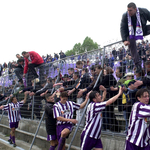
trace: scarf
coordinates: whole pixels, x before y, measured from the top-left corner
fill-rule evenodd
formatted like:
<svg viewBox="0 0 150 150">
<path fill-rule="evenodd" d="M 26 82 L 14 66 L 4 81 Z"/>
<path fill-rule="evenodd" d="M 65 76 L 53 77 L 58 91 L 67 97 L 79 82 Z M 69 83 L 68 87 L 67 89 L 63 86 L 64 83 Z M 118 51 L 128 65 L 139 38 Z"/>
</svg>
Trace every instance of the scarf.
<svg viewBox="0 0 150 150">
<path fill-rule="evenodd" d="M 143 37 L 143 34 L 141 22 L 140 17 L 140 13 L 138 8 L 137 7 L 136 18 L 137 16 L 136 28 L 136 32 L 134 35 L 134 31 L 132 23 L 131 18 L 127 12 L 128 22 L 128 26 L 130 39 L 135 39 L 136 40 L 141 39 L 142 41 Z"/>
</svg>

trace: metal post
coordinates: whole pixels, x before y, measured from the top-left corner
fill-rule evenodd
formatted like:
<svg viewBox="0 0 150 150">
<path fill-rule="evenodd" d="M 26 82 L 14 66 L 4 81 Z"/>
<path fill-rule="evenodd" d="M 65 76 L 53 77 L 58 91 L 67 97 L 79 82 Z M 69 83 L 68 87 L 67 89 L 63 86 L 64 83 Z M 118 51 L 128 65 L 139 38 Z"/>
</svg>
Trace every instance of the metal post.
<svg viewBox="0 0 150 150">
<path fill-rule="evenodd" d="M 32 113 L 31 118 L 33 121 L 34 117 L 34 103 L 35 97 L 33 95 L 32 104 Z M 32 89 L 35 89 L 35 83 L 36 81 L 34 79 L 34 88 Z"/>
</svg>

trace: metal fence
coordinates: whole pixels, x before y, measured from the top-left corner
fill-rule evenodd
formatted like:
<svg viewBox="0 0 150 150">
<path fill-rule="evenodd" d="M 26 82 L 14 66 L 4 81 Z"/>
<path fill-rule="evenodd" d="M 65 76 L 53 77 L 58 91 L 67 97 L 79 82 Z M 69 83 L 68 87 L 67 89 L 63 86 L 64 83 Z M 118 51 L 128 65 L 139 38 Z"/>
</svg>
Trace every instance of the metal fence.
<svg viewBox="0 0 150 150">
<path fill-rule="evenodd" d="M 117 87 L 119 78 L 121 78 L 128 72 L 133 73 L 130 77 L 134 79 L 137 78 L 137 74 L 134 73 L 134 68 L 132 63 L 130 66 L 128 62 L 131 62 L 128 49 L 124 47 L 122 42 L 120 41 L 104 46 L 103 48 L 91 51 L 73 56 L 67 57 L 51 63 L 47 63 L 35 69 L 39 75 L 40 80 L 36 79 L 35 81 L 31 72 L 28 72 L 28 76 L 23 80 L 23 84 L 19 84 L 16 77 L 14 73 L 10 75 L 6 73 L 5 75 L 0 78 L 1 94 L 8 96 L 11 94 L 15 95 L 19 101 L 23 99 L 24 95 L 24 91 L 29 90 L 34 93 L 29 96 L 26 104 L 21 108 L 21 112 L 22 118 L 35 119 L 40 121 L 34 138 L 32 142 L 31 149 L 33 144 L 41 122 L 44 116 L 45 98 L 42 94 L 47 90 L 50 92 L 57 91 L 55 98 L 55 102 L 59 101 L 60 89 L 62 87 L 67 90 L 68 89 L 70 90 L 74 83 L 75 82 L 71 82 L 74 78 L 71 73 L 68 69 L 72 68 L 75 72 L 79 71 L 80 78 L 84 73 L 88 73 L 85 80 L 86 82 L 82 84 L 78 90 L 69 96 L 69 100 L 79 103 L 83 102 L 85 96 L 84 92 L 83 94 L 77 98 L 78 92 L 82 89 L 87 87 L 93 82 L 91 90 L 95 89 L 99 91 L 98 85 L 104 85 L 107 89 L 108 92 L 106 96 L 106 101 L 113 96 L 118 93 Z M 125 135 L 127 128 L 129 116 L 131 111 L 132 103 L 127 104 L 127 98 L 131 99 L 136 97 L 129 97 L 134 95 L 135 93 L 130 95 L 126 93 L 120 97 L 113 105 L 107 106 L 103 113 L 103 121 L 102 132 L 106 134 L 116 134 Z M 86 107 L 80 112 L 76 112 L 73 117 L 79 120 L 72 140 L 69 147 L 70 147 L 75 137 L 79 127 L 84 129 L 86 113 L 87 104 Z M 82 72 L 82 68 L 76 63 L 82 60 L 83 68 L 89 69 Z M 3 98 L 1 103 L 6 104 L 10 99 L 5 100 Z M 57 82 L 61 84 L 56 86 L 53 89 L 53 84 Z M 97 66 L 97 70 L 93 72 L 93 67 Z M 99 73 L 98 70 L 101 64 L 102 69 Z M 143 67 L 144 62 L 143 58 L 141 58 Z M 104 81 L 108 75 L 107 82 Z M 113 87 L 113 91 L 110 92 L 111 87 Z M 119 77 L 119 73 L 123 75 Z M 145 75 L 145 73 L 142 75 L 141 73 L 141 77 Z M 63 84 L 67 82 L 69 84 Z M 118 73 L 118 68 L 120 69 Z M 113 71 L 110 70 L 113 69 Z"/>
</svg>

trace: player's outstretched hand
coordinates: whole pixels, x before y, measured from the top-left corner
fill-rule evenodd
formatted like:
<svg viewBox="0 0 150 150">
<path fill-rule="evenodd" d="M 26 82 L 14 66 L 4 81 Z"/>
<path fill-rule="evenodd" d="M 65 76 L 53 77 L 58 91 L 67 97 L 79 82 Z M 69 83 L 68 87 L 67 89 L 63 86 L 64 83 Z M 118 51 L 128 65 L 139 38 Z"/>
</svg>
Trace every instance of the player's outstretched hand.
<svg viewBox="0 0 150 150">
<path fill-rule="evenodd" d="M 120 96 L 123 92 L 123 87 L 119 87 L 119 94 Z"/>
</svg>

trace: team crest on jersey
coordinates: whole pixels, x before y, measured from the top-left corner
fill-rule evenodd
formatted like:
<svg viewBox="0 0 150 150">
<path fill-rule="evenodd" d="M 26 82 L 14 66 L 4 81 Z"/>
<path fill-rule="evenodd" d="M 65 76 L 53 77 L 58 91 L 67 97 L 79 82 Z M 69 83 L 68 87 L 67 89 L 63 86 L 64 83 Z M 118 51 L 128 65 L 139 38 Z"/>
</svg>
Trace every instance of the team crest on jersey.
<svg viewBox="0 0 150 150">
<path fill-rule="evenodd" d="M 16 111 L 21 109 L 20 108 L 14 107 L 13 106 L 12 111 Z"/>
<path fill-rule="evenodd" d="M 66 115 L 70 113 L 70 110 L 65 110 L 60 112 L 64 115 L 65 114 Z"/>
<path fill-rule="evenodd" d="M 61 111 L 61 114 L 64 114 L 64 111 Z"/>
<path fill-rule="evenodd" d="M 148 121 L 147 118 L 144 118 L 144 120 L 147 124 Z"/>
</svg>

